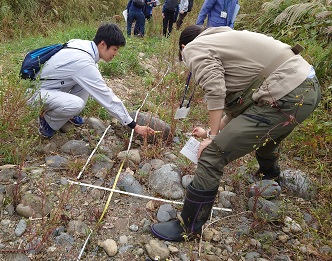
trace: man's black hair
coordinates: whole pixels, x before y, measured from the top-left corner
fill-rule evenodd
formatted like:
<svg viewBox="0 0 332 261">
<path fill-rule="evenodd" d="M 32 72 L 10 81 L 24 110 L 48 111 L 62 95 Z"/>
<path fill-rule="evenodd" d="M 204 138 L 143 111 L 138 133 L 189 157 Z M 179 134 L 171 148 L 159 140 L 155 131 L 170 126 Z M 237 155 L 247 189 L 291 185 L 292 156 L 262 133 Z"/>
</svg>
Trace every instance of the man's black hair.
<svg viewBox="0 0 332 261">
<path fill-rule="evenodd" d="M 104 24 L 99 27 L 93 40 L 97 46 L 103 40 L 106 44 L 108 49 L 111 46 L 125 46 L 126 42 L 125 38 L 122 32 L 119 27 L 115 24 L 111 23 L 106 23 L 108 24 Z"/>
<path fill-rule="evenodd" d="M 206 29 L 205 27 L 198 25 L 193 25 L 186 27 L 181 33 L 179 40 L 179 60 L 182 61 L 182 55 L 181 53 L 182 49 L 182 45 L 186 45 L 192 41 L 202 32 Z"/>
</svg>

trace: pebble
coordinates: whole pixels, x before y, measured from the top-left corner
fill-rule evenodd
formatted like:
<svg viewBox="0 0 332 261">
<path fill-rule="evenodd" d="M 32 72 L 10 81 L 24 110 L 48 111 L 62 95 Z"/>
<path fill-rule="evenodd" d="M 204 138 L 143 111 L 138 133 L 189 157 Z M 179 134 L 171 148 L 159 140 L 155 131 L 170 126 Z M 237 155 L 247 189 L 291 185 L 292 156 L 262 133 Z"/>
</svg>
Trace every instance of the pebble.
<svg viewBox="0 0 332 261">
<path fill-rule="evenodd" d="M 118 248 L 116 242 L 112 239 L 108 239 L 104 241 L 99 241 L 98 244 L 100 246 L 105 250 L 108 256 L 112 257 L 116 255 L 118 251 Z"/>
<path fill-rule="evenodd" d="M 19 237 L 25 232 L 27 225 L 26 221 L 23 219 L 21 219 L 17 225 L 15 229 L 15 234 L 18 238 Z"/>
</svg>

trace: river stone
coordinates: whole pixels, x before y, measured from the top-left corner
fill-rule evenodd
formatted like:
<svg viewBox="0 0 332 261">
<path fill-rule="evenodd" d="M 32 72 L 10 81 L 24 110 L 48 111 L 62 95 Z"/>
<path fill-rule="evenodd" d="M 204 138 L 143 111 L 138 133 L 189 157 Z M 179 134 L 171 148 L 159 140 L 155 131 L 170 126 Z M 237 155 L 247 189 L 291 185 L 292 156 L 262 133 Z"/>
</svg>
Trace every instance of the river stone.
<svg viewBox="0 0 332 261">
<path fill-rule="evenodd" d="M 53 156 L 50 156 L 45 158 L 46 164 L 50 167 L 57 168 L 61 168 L 66 166 L 68 161 L 67 159 L 61 156 L 57 155 Z"/>
<path fill-rule="evenodd" d="M 150 185 L 153 190 L 157 193 L 162 195 L 167 198 L 178 199 L 179 199 L 183 198 L 184 194 L 184 190 L 181 184 L 181 176 L 179 171 L 175 165 L 173 164 L 165 164 L 160 168 L 154 171 L 150 176 Z"/>
<path fill-rule="evenodd" d="M 112 239 L 108 239 L 104 241 L 99 241 L 98 244 L 100 246 L 104 249 L 108 256 L 113 257 L 111 256 L 115 256 L 118 251 L 118 248 L 116 242 Z"/>
<path fill-rule="evenodd" d="M 137 149 L 133 149 L 128 151 L 128 153 L 127 155 L 127 151 L 122 151 L 117 155 L 118 159 L 123 160 L 127 157 L 128 157 L 128 159 L 137 164 L 140 163 L 141 160 L 139 150 Z"/>
<path fill-rule="evenodd" d="M 27 223 L 26 222 L 24 219 L 21 219 L 17 225 L 15 229 L 15 235 L 18 237 L 20 237 L 25 231 L 27 227 Z"/>
<path fill-rule="evenodd" d="M 302 172 L 298 170 L 286 170 L 281 173 L 283 187 L 287 189 L 289 193 L 295 196 L 300 197 L 307 200 L 312 199 L 316 196 L 316 190 L 310 180 L 308 176 Z"/>
<path fill-rule="evenodd" d="M 157 260 L 165 260 L 169 257 L 170 253 L 170 251 L 165 243 L 155 240 L 150 240 L 148 244 L 145 245 L 145 247 L 149 256 L 152 260 L 156 260 L 157 255 L 160 258 Z"/>
<path fill-rule="evenodd" d="M 30 193 L 28 193 L 23 196 L 22 201 L 16 208 L 16 212 L 20 215 L 27 218 L 31 217 L 35 218 L 39 218 L 44 217 L 49 214 L 52 208 L 52 207 L 48 199 L 43 199 L 40 197 Z"/>
<path fill-rule="evenodd" d="M 176 212 L 172 206 L 171 204 L 164 204 L 162 205 L 161 205 L 157 213 L 157 220 L 160 222 L 165 222 L 175 218 L 176 216 Z"/>
<path fill-rule="evenodd" d="M 270 199 L 278 197 L 281 193 L 281 188 L 277 182 L 272 180 L 261 180 L 254 183 L 249 187 L 249 192 L 248 190 L 249 197 L 257 196 L 262 197 L 268 199 Z"/>
<path fill-rule="evenodd" d="M 86 122 L 90 128 L 94 129 L 98 135 L 102 135 L 106 129 L 105 125 L 104 124 L 100 119 L 92 117 L 88 118 Z"/>
<path fill-rule="evenodd" d="M 90 151 L 89 144 L 81 140 L 71 140 L 67 142 L 61 147 L 61 151 L 68 154 L 76 156 L 79 155 L 89 155 L 90 153 Z"/>
<path fill-rule="evenodd" d="M 256 213 L 258 217 L 268 221 L 274 221 L 279 220 L 280 216 L 281 216 L 281 212 L 278 206 L 272 202 L 265 199 L 261 197 L 255 198 L 257 197 L 251 197 L 248 202 L 248 206 L 250 210 Z"/>
<path fill-rule="evenodd" d="M 14 178 L 15 172 L 16 174 L 16 169 L 10 168 L 6 168 L 0 171 L 0 182 L 6 182 L 13 178 Z"/>
<path fill-rule="evenodd" d="M 125 170 L 127 171 L 121 173 L 118 180 L 117 185 L 117 187 L 124 191 L 136 194 L 143 195 L 144 193 L 144 189 L 142 185 L 140 184 L 138 180 L 136 180 L 132 173 L 133 172 L 129 170 Z M 112 178 L 111 180 L 111 184 L 113 184 L 115 180 L 115 178 Z"/>
</svg>

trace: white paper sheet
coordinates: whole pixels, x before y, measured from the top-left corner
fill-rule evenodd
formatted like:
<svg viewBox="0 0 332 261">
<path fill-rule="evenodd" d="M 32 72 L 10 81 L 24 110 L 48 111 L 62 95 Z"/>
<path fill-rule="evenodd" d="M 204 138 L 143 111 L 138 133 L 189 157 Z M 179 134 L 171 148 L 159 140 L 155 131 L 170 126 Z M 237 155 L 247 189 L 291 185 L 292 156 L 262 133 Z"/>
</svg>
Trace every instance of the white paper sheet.
<svg viewBox="0 0 332 261">
<path fill-rule="evenodd" d="M 181 153 L 194 163 L 197 164 L 198 160 L 198 156 L 197 155 L 200 143 L 199 141 L 192 137 L 190 137 L 190 138 L 180 152 Z"/>
<path fill-rule="evenodd" d="M 127 9 L 126 9 L 122 12 L 123 14 L 124 19 L 127 23 Z"/>
</svg>

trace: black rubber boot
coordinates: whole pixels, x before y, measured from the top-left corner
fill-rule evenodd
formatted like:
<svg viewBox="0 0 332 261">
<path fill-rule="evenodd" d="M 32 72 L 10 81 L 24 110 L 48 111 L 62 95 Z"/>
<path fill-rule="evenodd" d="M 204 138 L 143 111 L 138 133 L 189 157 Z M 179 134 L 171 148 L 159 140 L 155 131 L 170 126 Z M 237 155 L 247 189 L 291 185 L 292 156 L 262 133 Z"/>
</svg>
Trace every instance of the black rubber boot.
<svg viewBox="0 0 332 261">
<path fill-rule="evenodd" d="M 278 164 L 278 158 L 271 160 L 264 159 L 260 157 L 256 154 L 256 158 L 259 164 L 259 168 L 255 175 L 257 178 L 261 178 L 263 180 L 274 180 L 280 184 L 280 168 Z"/>
<path fill-rule="evenodd" d="M 175 220 L 161 223 L 153 224 L 151 227 L 151 232 L 156 236 L 161 239 L 169 241 L 183 241 L 187 239 L 189 240 L 195 236 L 196 234 L 200 234 L 202 227 L 209 218 L 214 201 L 216 197 L 218 191 L 218 187 L 211 191 L 205 190 L 197 190 L 190 184 L 187 189 L 183 209 L 181 215 L 181 220 Z"/>
</svg>

